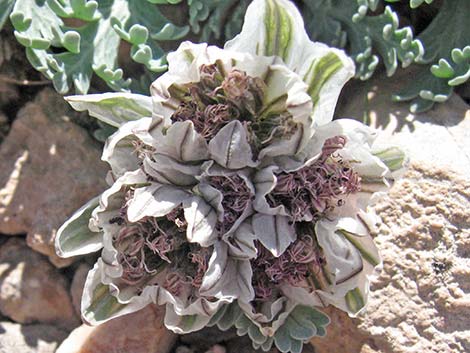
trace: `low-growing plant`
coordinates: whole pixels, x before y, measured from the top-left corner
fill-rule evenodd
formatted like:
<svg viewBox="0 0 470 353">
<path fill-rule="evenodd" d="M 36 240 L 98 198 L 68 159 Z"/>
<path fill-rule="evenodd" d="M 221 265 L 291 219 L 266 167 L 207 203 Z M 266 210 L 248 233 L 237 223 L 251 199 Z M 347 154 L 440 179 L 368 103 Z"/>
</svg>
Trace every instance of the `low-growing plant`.
<svg viewBox="0 0 470 353">
<path fill-rule="evenodd" d="M 248 7 L 241 32 L 221 48 L 203 43 L 184 42 L 168 56 L 168 71 L 151 83 L 150 96 L 130 93 L 108 93 L 71 96 L 66 98 L 75 110 L 83 111 L 118 129 L 106 142 L 101 158 L 110 165 L 108 189 L 78 210 L 57 232 L 56 249 L 60 256 L 67 257 L 101 251 L 101 255 L 87 277 L 82 298 L 82 316 L 89 324 L 98 324 L 141 309 L 151 303 L 165 306 L 165 326 L 177 333 L 187 333 L 215 325 L 224 330 L 234 327 L 238 335 L 249 335 L 255 349 L 270 350 L 273 345 L 283 352 L 301 353 L 303 344 L 315 336 L 325 336 L 329 319 L 321 310 L 330 304 L 354 317 L 364 309 L 369 295 L 369 278 L 381 260 L 372 236 L 376 216 L 369 207 L 389 188 L 406 159 L 400 148 L 378 145 L 374 130 L 355 120 L 343 119 L 332 121 L 336 103 L 343 85 L 354 75 L 354 61 L 343 51 L 309 39 L 301 15 L 293 3 L 287 0 L 255 0 Z"/>
</svg>

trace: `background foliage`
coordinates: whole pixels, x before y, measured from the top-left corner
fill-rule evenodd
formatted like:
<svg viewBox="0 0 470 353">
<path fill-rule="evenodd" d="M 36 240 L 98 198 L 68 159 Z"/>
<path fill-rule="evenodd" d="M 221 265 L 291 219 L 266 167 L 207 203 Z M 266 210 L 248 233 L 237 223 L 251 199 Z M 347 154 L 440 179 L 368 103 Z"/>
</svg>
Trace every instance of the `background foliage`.
<svg viewBox="0 0 470 353">
<path fill-rule="evenodd" d="M 249 0 L 109 0 L 97 1 L 75 0 L 0 0 L 0 28 L 9 22 L 17 41 L 25 47 L 27 57 L 32 66 L 53 82 L 55 89 L 62 94 L 109 90 L 103 84 L 114 90 L 147 93 L 150 82 L 166 69 L 165 55 L 185 39 L 221 44 L 239 32 Z M 297 4 L 304 15 L 307 29 L 312 39 L 345 49 L 356 62 L 357 67 L 356 78 L 367 81 L 383 65 L 388 76 L 392 76 L 398 67 L 416 66 L 417 73 L 404 89 L 391 97 L 398 101 L 410 101 L 411 112 L 421 112 L 431 108 L 435 103 L 447 100 L 456 86 L 464 84 L 470 76 L 470 26 L 465 24 L 470 13 L 470 0 L 297 0 Z"/>
</svg>

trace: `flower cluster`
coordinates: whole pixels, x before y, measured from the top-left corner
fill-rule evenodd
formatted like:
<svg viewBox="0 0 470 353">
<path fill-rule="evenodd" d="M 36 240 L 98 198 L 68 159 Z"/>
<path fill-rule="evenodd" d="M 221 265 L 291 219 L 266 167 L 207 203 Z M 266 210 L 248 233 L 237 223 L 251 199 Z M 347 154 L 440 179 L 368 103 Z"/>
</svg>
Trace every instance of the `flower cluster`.
<svg viewBox="0 0 470 353">
<path fill-rule="evenodd" d="M 355 73 L 352 61 L 341 51 L 310 41 L 305 33 L 300 15 L 294 5 L 285 0 L 255 0 L 249 7 L 242 32 L 222 49 L 204 44 L 182 43 L 178 50 L 168 56 L 169 70 L 152 84 L 150 97 L 121 93 L 68 97 L 74 109 L 83 110 L 119 128 L 106 142 L 102 158 L 112 167 L 108 178 L 110 188 L 84 206 L 59 229 L 56 241 L 57 252 L 62 256 L 74 256 L 102 249 L 101 256 L 87 278 L 82 301 L 82 315 L 86 321 L 95 324 L 138 310 L 151 303 L 166 305 L 165 325 L 179 334 L 216 324 L 223 330 L 235 325 L 240 335 L 248 333 L 255 347 L 269 350 L 273 343 L 283 352 L 300 352 L 303 342 L 315 335 L 324 335 L 328 319 L 317 309 L 332 304 L 354 316 L 365 306 L 368 292 L 368 277 L 381 260 L 370 235 L 375 220 L 366 208 L 378 191 L 386 190 L 403 161 L 403 154 L 396 148 L 376 149 L 374 131 L 356 121 L 347 119 L 331 121 L 335 104 L 342 86 Z"/>
</svg>

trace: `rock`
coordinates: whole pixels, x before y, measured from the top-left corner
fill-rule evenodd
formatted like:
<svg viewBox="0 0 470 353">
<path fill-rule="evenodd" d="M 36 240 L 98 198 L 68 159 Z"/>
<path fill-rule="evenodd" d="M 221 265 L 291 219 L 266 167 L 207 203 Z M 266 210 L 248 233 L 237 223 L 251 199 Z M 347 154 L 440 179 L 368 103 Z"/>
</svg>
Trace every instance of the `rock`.
<svg viewBox="0 0 470 353">
<path fill-rule="evenodd" d="M 409 113 L 407 104 L 390 103 L 389 98 L 392 92 L 400 88 L 402 72 L 396 78 L 388 79 L 378 78 L 371 81 L 367 90 L 364 85 L 356 87 L 354 93 L 342 95 L 348 100 L 339 111 L 339 116 L 360 116 L 365 96 L 369 101 L 366 115 L 371 124 L 385 130 L 380 137 L 405 147 L 409 152 L 410 166 L 403 178 L 395 183 L 388 194 L 373 207 L 380 218 L 375 239 L 383 259 L 383 270 L 372 280 L 369 304 L 365 313 L 353 320 L 333 307 L 326 310 L 333 322 L 327 328 L 327 338 L 311 340 L 317 352 L 343 352 L 347 346 L 348 353 L 470 352 L 470 213 L 470 146 L 469 142 L 470 124 L 469 108 L 458 96 L 454 96 L 446 103 L 435 106 L 431 111 L 416 116 Z M 397 134 L 389 136 L 393 130 Z"/>
<path fill-rule="evenodd" d="M 9 130 L 9 122 L 7 117 L 1 110 L 0 113 L 0 143 L 1 143 L 7 134 L 7 133 Z"/>
<path fill-rule="evenodd" d="M 91 268 L 91 266 L 85 263 L 81 263 L 75 272 L 73 278 L 70 291 L 74 308 L 78 316 L 81 316 L 81 300 L 84 286 L 86 279 L 88 273 Z"/>
<path fill-rule="evenodd" d="M 433 165 L 427 166 L 422 163 L 412 163 L 404 178 L 396 183 L 386 197 L 374 207 L 381 219 L 375 240 L 383 257 L 383 270 L 372 282 L 369 303 L 366 313 L 354 320 L 332 308 L 328 312 L 332 319 L 326 338 L 311 340 L 317 352 L 342 351 L 348 346 L 348 353 L 356 353 L 461 352 L 470 352 L 470 240 L 470 180 L 448 170 Z"/>
<path fill-rule="evenodd" d="M 26 233 L 28 245 L 49 257 L 54 264 L 59 267 L 69 265 L 72 261 L 58 258 L 55 254 L 53 243 L 57 229 L 73 212 L 90 199 L 103 191 L 106 185 L 104 180 L 107 168 L 100 160 L 101 148 L 98 143 L 91 138 L 86 131 L 70 121 L 71 112 L 63 98 L 49 89 L 42 90 L 36 99 L 22 108 L 12 126 L 10 133 L 0 147 L 0 160 L 2 164 L 0 170 L 0 233 L 12 235 Z"/>
<path fill-rule="evenodd" d="M 31 323 L 36 322 L 53 324 L 67 329 L 71 329 L 79 325 L 79 320 L 74 311 L 68 291 L 68 285 L 64 276 L 41 255 L 31 250 L 21 238 L 11 238 L 0 247 L 0 312 L 4 315 L 19 323 Z"/>
<path fill-rule="evenodd" d="M 54 353 L 59 343 L 67 336 L 66 332 L 59 329 L 53 326 L 40 324 L 34 325 L 23 325 L 6 322 L 0 322 L 0 353 Z"/>
<path fill-rule="evenodd" d="M 99 326 L 94 327 L 83 325 L 74 330 L 66 340 L 61 344 L 56 353 L 108 353 L 112 352 L 129 353 L 168 353 L 172 349 L 177 337 L 174 333 L 166 329 L 163 323 L 164 307 L 158 307 L 154 305 L 150 305 L 145 308 L 137 312 L 111 320 Z"/>
<path fill-rule="evenodd" d="M 413 161 L 450 168 L 463 174 L 468 174 L 470 170 L 470 121 L 470 107 L 458 96 L 454 94 L 448 101 L 442 104 L 435 104 L 432 109 L 424 113 L 415 115 L 409 112 L 409 103 L 395 103 L 391 101 L 391 95 L 401 90 L 406 82 L 413 73 L 413 68 L 405 70 L 399 70 L 392 78 L 385 78 L 383 73 L 366 82 L 352 81 L 341 95 L 341 99 L 336 116 L 341 117 L 353 117 L 364 120 L 374 127 L 382 130 L 381 139 L 385 142 L 402 146 Z"/>
<path fill-rule="evenodd" d="M 19 99 L 19 95 L 18 88 L 13 84 L 2 80 L 3 73 L 0 73 L 0 107 L 2 107 L 6 106 Z"/>
<path fill-rule="evenodd" d="M 327 327 L 327 333 L 326 337 L 314 337 L 311 341 L 316 353 L 331 352 L 366 353 L 362 350 L 368 339 L 367 335 L 359 331 L 358 326 L 360 322 L 358 319 L 351 319 L 346 313 L 331 306 L 330 306 L 321 310 L 330 317 L 331 322 Z M 370 351 L 371 353 L 376 351 Z"/>
</svg>

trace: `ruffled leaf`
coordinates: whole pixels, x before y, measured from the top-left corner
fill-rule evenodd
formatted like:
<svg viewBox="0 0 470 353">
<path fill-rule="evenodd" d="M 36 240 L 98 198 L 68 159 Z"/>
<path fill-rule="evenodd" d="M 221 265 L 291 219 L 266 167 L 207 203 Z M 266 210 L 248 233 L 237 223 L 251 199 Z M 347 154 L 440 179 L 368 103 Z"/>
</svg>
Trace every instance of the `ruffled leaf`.
<svg viewBox="0 0 470 353">
<path fill-rule="evenodd" d="M 360 221 L 352 218 L 342 218 L 334 222 L 326 221 L 321 221 L 316 224 L 316 231 L 318 242 L 324 251 L 327 267 L 334 279 L 334 286 L 330 288 L 331 292 L 323 291 L 318 292 L 324 301 L 330 303 L 347 312 L 352 316 L 356 315 L 366 306 L 369 287 L 369 281 L 368 277 L 373 273 L 375 267 L 381 263 L 377 248 L 374 243 L 369 233 L 368 227 Z"/>
<path fill-rule="evenodd" d="M 404 168 L 407 159 L 406 155 L 403 150 L 397 147 L 393 146 L 373 151 L 374 156 L 378 157 L 387 167 L 391 172 L 394 172 Z"/>
<path fill-rule="evenodd" d="M 103 247 L 102 238 L 103 234 L 100 232 L 91 231 L 89 227 L 89 222 L 93 211 L 99 204 L 99 197 L 95 197 L 84 205 L 69 219 L 59 228 L 55 240 L 56 253 L 62 257 L 68 257 L 85 254 L 97 251 Z"/>
<path fill-rule="evenodd" d="M 156 153 L 150 158 L 144 159 L 143 166 L 144 169 L 147 174 L 154 178 L 154 181 L 164 184 L 186 187 L 197 184 L 196 176 L 200 173 L 201 168 L 197 165 L 190 165 L 181 163 L 166 155 Z"/>
<path fill-rule="evenodd" d="M 228 250 L 231 257 L 235 259 L 242 260 L 251 259 L 256 257 L 257 251 L 254 242 L 256 238 L 251 223 L 248 219 L 239 226 L 234 233 L 229 233 L 224 236 L 223 239 L 227 244 L 229 248 Z"/>
<path fill-rule="evenodd" d="M 342 87 L 354 74 L 354 63 L 347 57 L 343 51 L 331 48 L 323 44 L 311 42 L 305 30 L 302 17 L 294 4 L 286 0 L 254 0 L 248 8 L 241 33 L 232 40 L 226 43 L 225 49 L 251 53 L 251 54 L 281 57 L 288 67 L 302 78 L 308 87 L 308 91 L 314 106 L 313 114 L 314 122 L 321 125 L 332 120 L 335 105 Z"/>
<path fill-rule="evenodd" d="M 239 121 L 232 121 L 221 129 L 214 138 L 212 138 L 209 144 L 210 157 L 223 167 L 231 169 L 238 169 L 254 165 L 251 148 L 247 140 L 247 136 L 246 131 L 243 126 Z"/>
<path fill-rule="evenodd" d="M 124 93 L 104 93 L 102 94 L 79 95 L 66 97 L 66 99 L 75 110 L 79 111 L 83 111 L 87 110 L 90 115 L 105 123 L 118 128 L 125 123 L 130 121 L 134 121 L 144 117 L 152 117 L 152 102 L 151 97 L 136 94 Z"/>
<path fill-rule="evenodd" d="M 152 286 L 155 290 L 152 295 L 158 305 L 166 305 L 166 312 L 164 322 L 165 326 L 176 333 L 181 334 L 187 333 L 199 330 L 208 325 L 214 315 L 224 306 L 229 304 L 233 299 L 226 297 L 215 300 L 212 298 L 208 299 L 201 296 L 196 298 L 186 298 L 173 295 L 161 287 Z"/>
<path fill-rule="evenodd" d="M 134 312 L 143 308 L 152 302 L 149 293 L 151 289 L 148 286 L 140 296 L 135 296 L 128 300 L 124 301 L 120 301 L 114 294 L 118 294 L 115 287 L 111 285 L 103 283 L 103 275 L 104 265 L 100 258 L 91 271 L 89 271 L 84 287 L 81 305 L 81 311 L 83 319 L 89 324 L 94 325 L 105 322 L 113 318 Z"/>
<path fill-rule="evenodd" d="M 243 314 L 239 306 L 235 301 L 233 303 L 226 305 L 220 309 L 220 310 L 212 319 L 210 323 L 214 325 L 217 324 L 217 327 L 223 331 L 230 329 L 240 317 Z"/>
<path fill-rule="evenodd" d="M 315 226 L 318 242 L 324 252 L 328 266 L 334 277 L 337 285 L 347 281 L 359 273 L 363 270 L 363 260 L 360 252 L 341 234 L 336 233 L 333 226 L 329 227 L 326 221 L 321 221 Z"/>
<path fill-rule="evenodd" d="M 135 222 L 145 217 L 160 217 L 164 216 L 170 212 L 184 201 L 190 197 L 186 191 L 167 185 L 157 183 L 153 183 L 149 186 L 136 189 L 132 198 L 129 202 L 127 212 L 128 220 L 131 222 Z"/>
<path fill-rule="evenodd" d="M 187 227 L 187 238 L 190 243 L 198 243 L 202 246 L 207 246 L 212 245 L 217 238 L 218 234 L 216 229 L 217 217 L 217 213 L 216 209 L 201 198 L 202 197 L 194 196 L 191 198 L 186 200 L 184 204 L 184 212 L 185 218 L 188 224 Z"/>
<path fill-rule="evenodd" d="M 164 322 L 166 327 L 170 329 L 174 332 L 178 334 L 185 334 L 197 331 L 203 328 L 207 325 L 211 318 L 210 316 L 198 315 L 199 314 L 187 315 L 178 315 L 172 310 L 171 306 L 167 306 L 165 314 Z"/>
<path fill-rule="evenodd" d="M 208 269 L 203 279 L 203 282 L 199 291 L 203 296 L 209 297 L 213 296 L 217 298 L 230 297 L 248 302 L 254 298 L 254 290 L 251 284 L 252 270 L 249 260 L 237 260 L 230 257 L 228 251 L 227 245 L 221 242 L 216 243 L 214 252 L 209 262 Z"/>
<path fill-rule="evenodd" d="M 124 124 L 106 141 L 102 156 L 102 160 L 109 164 L 113 172 L 115 177 L 119 177 L 128 171 L 132 171 L 139 168 L 141 162 L 135 152 L 137 147 L 136 144 L 141 143 L 151 146 L 154 139 L 160 135 L 161 119 L 143 118 L 136 121 L 131 121 Z"/>
<path fill-rule="evenodd" d="M 191 161 L 198 161 L 207 159 L 209 155 L 207 143 L 202 136 L 197 133 L 192 122 L 188 121 L 178 122 L 172 124 L 167 130 L 164 138 L 159 141 L 156 141 L 156 147 L 159 153 L 166 154 L 180 161 L 186 162 Z"/>
<path fill-rule="evenodd" d="M 296 233 L 293 225 L 286 216 L 275 216 L 256 213 L 252 219 L 254 232 L 257 240 L 261 242 L 265 248 L 269 250 L 275 257 L 279 257 L 296 238 Z"/>
</svg>

